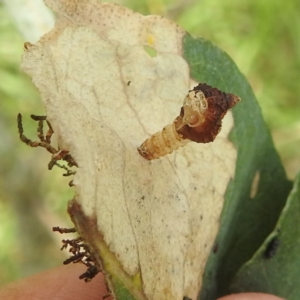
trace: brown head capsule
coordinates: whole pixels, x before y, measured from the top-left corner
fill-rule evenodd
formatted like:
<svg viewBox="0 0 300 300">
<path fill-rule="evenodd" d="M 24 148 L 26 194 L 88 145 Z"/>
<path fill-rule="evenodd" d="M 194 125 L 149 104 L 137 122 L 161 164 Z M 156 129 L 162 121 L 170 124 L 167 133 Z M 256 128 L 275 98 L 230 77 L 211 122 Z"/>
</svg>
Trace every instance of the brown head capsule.
<svg viewBox="0 0 300 300">
<path fill-rule="evenodd" d="M 221 91 L 206 84 L 201 84 L 201 83 L 189 92 L 185 99 L 179 115 L 172 124 L 165 126 L 162 131 L 156 133 L 142 143 L 142 144 L 138 149 L 140 155 L 149 160 L 155 159 L 170 153 L 189 142 L 192 141 L 199 143 L 205 143 L 212 142 L 220 131 L 223 117 L 224 117 L 228 109 L 232 108 L 236 103 L 240 101 L 240 98 L 232 94 L 228 94 Z"/>
</svg>

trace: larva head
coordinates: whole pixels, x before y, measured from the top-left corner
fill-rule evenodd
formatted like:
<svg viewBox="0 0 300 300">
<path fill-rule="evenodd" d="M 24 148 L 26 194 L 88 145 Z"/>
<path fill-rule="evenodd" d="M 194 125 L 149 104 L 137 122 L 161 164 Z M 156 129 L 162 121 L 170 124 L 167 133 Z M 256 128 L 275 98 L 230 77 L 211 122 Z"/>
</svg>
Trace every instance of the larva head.
<svg viewBox="0 0 300 300">
<path fill-rule="evenodd" d="M 208 104 L 204 94 L 201 90 L 197 91 L 191 90 L 186 97 L 183 104 L 180 115 L 182 116 L 180 119 L 180 123 L 177 123 L 176 130 L 178 130 L 187 125 L 187 126 L 192 127 L 197 127 L 201 125 L 204 121 L 204 113 L 206 109 L 207 111 L 208 105 Z"/>
<path fill-rule="evenodd" d="M 224 117 L 228 109 L 232 108 L 236 103 L 240 101 L 240 98 L 232 94 L 228 94 L 221 91 L 206 84 L 200 84 L 190 91 L 184 102 L 180 115 L 175 121 L 175 127 L 177 132 L 187 139 L 200 143 L 205 143 L 212 142 L 220 131 L 223 117 Z"/>
</svg>

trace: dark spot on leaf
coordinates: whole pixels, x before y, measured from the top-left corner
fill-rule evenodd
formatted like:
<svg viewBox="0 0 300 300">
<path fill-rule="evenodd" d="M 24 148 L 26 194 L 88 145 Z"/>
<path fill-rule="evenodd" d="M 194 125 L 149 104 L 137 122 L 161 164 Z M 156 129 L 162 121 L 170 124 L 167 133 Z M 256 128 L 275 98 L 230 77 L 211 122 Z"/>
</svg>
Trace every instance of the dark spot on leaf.
<svg viewBox="0 0 300 300">
<path fill-rule="evenodd" d="M 270 259 L 274 257 L 277 251 L 280 244 L 280 239 L 278 237 L 274 237 L 269 243 L 266 248 L 264 252 L 264 258 L 266 259 Z"/>
<path fill-rule="evenodd" d="M 213 249 L 212 249 L 214 254 L 216 254 L 218 251 L 219 246 L 217 242 L 216 242 L 213 247 Z"/>
</svg>

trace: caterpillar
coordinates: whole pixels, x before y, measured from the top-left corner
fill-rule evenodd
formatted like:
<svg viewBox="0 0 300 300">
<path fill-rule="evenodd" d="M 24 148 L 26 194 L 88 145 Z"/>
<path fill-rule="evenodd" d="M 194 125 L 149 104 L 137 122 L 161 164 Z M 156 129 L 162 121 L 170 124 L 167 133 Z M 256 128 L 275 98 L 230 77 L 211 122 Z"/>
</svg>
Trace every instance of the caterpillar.
<svg viewBox="0 0 300 300">
<path fill-rule="evenodd" d="M 240 97 L 223 92 L 204 83 L 200 83 L 191 90 L 190 90 L 185 98 L 178 117 L 176 117 L 172 124 L 165 126 L 161 131 L 154 134 L 143 142 L 137 149 L 140 155 L 149 160 L 156 159 L 171 153 L 177 149 L 192 141 L 199 143 L 208 143 L 213 141 L 221 130 L 222 120 L 228 109 L 232 108 L 236 103 L 240 101 Z"/>
</svg>

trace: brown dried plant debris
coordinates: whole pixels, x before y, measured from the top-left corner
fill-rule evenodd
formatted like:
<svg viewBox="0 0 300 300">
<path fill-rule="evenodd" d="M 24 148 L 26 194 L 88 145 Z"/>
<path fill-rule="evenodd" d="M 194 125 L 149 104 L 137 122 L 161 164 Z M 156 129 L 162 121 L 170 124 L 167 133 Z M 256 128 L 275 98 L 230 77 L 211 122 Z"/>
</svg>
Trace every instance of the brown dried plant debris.
<svg viewBox="0 0 300 300">
<path fill-rule="evenodd" d="M 172 124 L 165 126 L 161 131 L 154 134 L 151 137 L 144 141 L 138 149 L 140 155 L 149 160 L 156 159 L 170 153 L 189 142 L 192 141 L 199 143 L 208 143 L 214 141 L 221 129 L 223 119 L 227 111 L 240 101 L 240 98 L 232 94 L 225 93 L 204 83 L 205 84 L 200 83 L 190 91 L 185 98 L 178 117 L 174 120 Z"/>
<path fill-rule="evenodd" d="M 54 148 L 51 144 L 51 138 L 54 132 L 51 125 L 45 116 L 30 115 L 33 120 L 38 122 L 37 135 L 40 141 L 33 141 L 28 138 L 24 135 L 24 131 L 22 121 L 22 115 L 19 113 L 17 117 L 17 122 L 20 140 L 31 147 L 41 147 L 45 149 L 52 154 L 52 158 L 48 164 L 48 169 L 51 170 L 54 165 L 66 170 L 67 172 L 62 175 L 67 176 L 74 175 L 76 172 L 70 169 L 64 165 L 60 165 L 57 161 L 62 160 L 66 161 L 69 167 L 75 166 L 78 167 L 77 163 L 71 155 L 68 150 L 62 150 Z M 44 122 L 47 122 L 48 129 L 45 136 L 44 131 Z"/>
<path fill-rule="evenodd" d="M 92 256 L 90 251 L 88 247 L 84 242 L 81 237 L 73 239 L 63 239 L 62 241 L 63 247 L 62 245 L 61 250 L 67 249 L 72 255 L 67 259 L 62 264 L 79 263 L 83 263 L 87 268 L 86 272 L 85 272 L 79 276 L 79 279 L 83 279 L 86 282 L 90 282 L 101 270 Z M 76 232 L 76 228 L 67 228 L 53 227 L 53 232 L 58 232 L 62 234 L 72 233 Z"/>
</svg>

